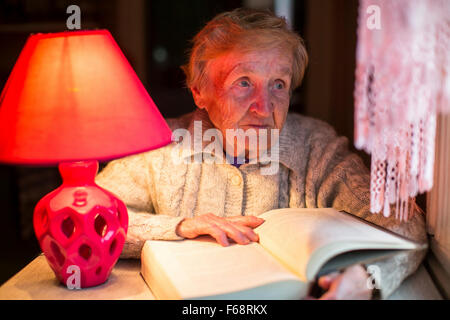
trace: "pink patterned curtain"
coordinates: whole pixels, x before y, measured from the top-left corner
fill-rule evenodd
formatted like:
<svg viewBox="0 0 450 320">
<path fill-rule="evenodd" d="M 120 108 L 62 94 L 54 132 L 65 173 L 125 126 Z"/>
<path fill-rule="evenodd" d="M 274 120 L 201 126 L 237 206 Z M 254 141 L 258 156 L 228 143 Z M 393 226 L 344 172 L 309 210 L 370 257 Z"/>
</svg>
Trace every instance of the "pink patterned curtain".
<svg viewBox="0 0 450 320">
<path fill-rule="evenodd" d="M 437 112 L 450 112 L 450 0 L 360 0 L 358 28 L 358 38 L 356 58 L 355 107 L 355 146 L 371 154 L 371 212 L 378 213 L 382 211 L 385 216 L 390 216 L 391 206 L 395 206 L 396 218 L 407 221 L 409 213 L 408 199 L 431 189 L 433 182 L 434 150 Z"/>
</svg>

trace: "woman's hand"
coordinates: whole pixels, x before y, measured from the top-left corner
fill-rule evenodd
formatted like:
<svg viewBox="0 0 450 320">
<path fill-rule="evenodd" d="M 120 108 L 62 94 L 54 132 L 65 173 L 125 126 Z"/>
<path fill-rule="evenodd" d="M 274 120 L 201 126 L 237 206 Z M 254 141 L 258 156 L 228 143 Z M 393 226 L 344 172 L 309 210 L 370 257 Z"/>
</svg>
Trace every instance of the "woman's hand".
<svg viewBox="0 0 450 320">
<path fill-rule="evenodd" d="M 319 278 L 318 285 L 326 291 L 319 300 L 367 300 L 371 299 L 372 290 L 368 287 L 367 282 L 368 276 L 365 268 L 361 265 L 354 265 L 344 270 L 344 273 L 332 273 Z"/>
<path fill-rule="evenodd" d="M 190 239 L 195 238 L 201 235 L 211 235 L 217 242 L 223 246 L 229 246 L 229 238 L 240 244 L 247 244 L 253 241 L 259 241 L 259 236 L 252 230 L 264 222 L 264 219 L 253 216 L 236 216 L 224 218 L 215 215 L 211 213 L 207 213 L 193 218 L 186 218 L 177 225 L 176 232 L 179 236 Z"/>
</svg>

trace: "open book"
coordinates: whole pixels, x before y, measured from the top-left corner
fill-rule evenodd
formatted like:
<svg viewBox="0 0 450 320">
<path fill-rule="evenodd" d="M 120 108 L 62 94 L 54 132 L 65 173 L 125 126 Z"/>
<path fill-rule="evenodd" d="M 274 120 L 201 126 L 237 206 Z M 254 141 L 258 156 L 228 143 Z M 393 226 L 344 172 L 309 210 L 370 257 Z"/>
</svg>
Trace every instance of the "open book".
<svg viewBox="0 0 450 320">
<path fill-rule="evenodd" d="M 141 274 L 157 299 L 301 299 L 307 295 L 310 284 L 320 275 L 339 270 L 356 263 L 367 263 L 386 258 L 403 250 L 415 250 L 422 249 L 424 245 L 410 241 L 352 215 L 329 208 L 321 209 L 289 208 L 269 211 L 258 216 L 266 221 L 255 230 L 261 241 L 245 245 L 231 244 L 227 247 L 222 247 L 212 238 L 206 236 L 192 240 L 168 241 L 152 240 L 145 243 L 141 256 Z"/>
</svg>

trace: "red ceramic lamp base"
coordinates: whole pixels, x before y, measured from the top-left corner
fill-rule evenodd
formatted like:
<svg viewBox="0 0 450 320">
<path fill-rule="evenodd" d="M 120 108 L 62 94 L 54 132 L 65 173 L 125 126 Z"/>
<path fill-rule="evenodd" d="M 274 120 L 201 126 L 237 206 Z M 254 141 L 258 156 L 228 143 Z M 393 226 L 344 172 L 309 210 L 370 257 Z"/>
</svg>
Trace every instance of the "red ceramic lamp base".
<svg viewBox="0 0 450 320">
<path fill-rule="evenodd" d="M 94 180 L 98 169 L 98 161 L 79 161 L 81 162 L 60 163 L 59 169 L 63 179 L 63 184 L 40 200 L 37 205 L 34 212 L 34 229 L 41 248 L 56 276 L 63 284 L 72 288 L 78 285 L 82 288 L 94 286 L 104 283 L 108 278 L 121 253 L 126 237 L 128 225 L 128 215 L 124 203 L 111 193 L 95 184 Z"/>
</svg>

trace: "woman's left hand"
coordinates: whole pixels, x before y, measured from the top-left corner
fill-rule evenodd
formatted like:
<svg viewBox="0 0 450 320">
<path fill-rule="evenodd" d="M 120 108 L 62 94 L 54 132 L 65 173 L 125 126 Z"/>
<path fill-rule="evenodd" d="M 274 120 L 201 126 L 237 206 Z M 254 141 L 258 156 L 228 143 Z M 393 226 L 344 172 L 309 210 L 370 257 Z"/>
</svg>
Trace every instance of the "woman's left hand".
<svg viewBox="0 0 450 320">
<path fill-rule="evenodd" d="M 318 300 L 370 300 L 372 291 L 367 284 L 368 275 L 365 269 L 362 265 L 353 265 L 341 273 L 333 273 L 320 277 L 318 281 L 318 284 L 322 289 L 327 290 Z M 315 299 L 310 297 L 309 297 L 306 299 Z"/>
</svg>

